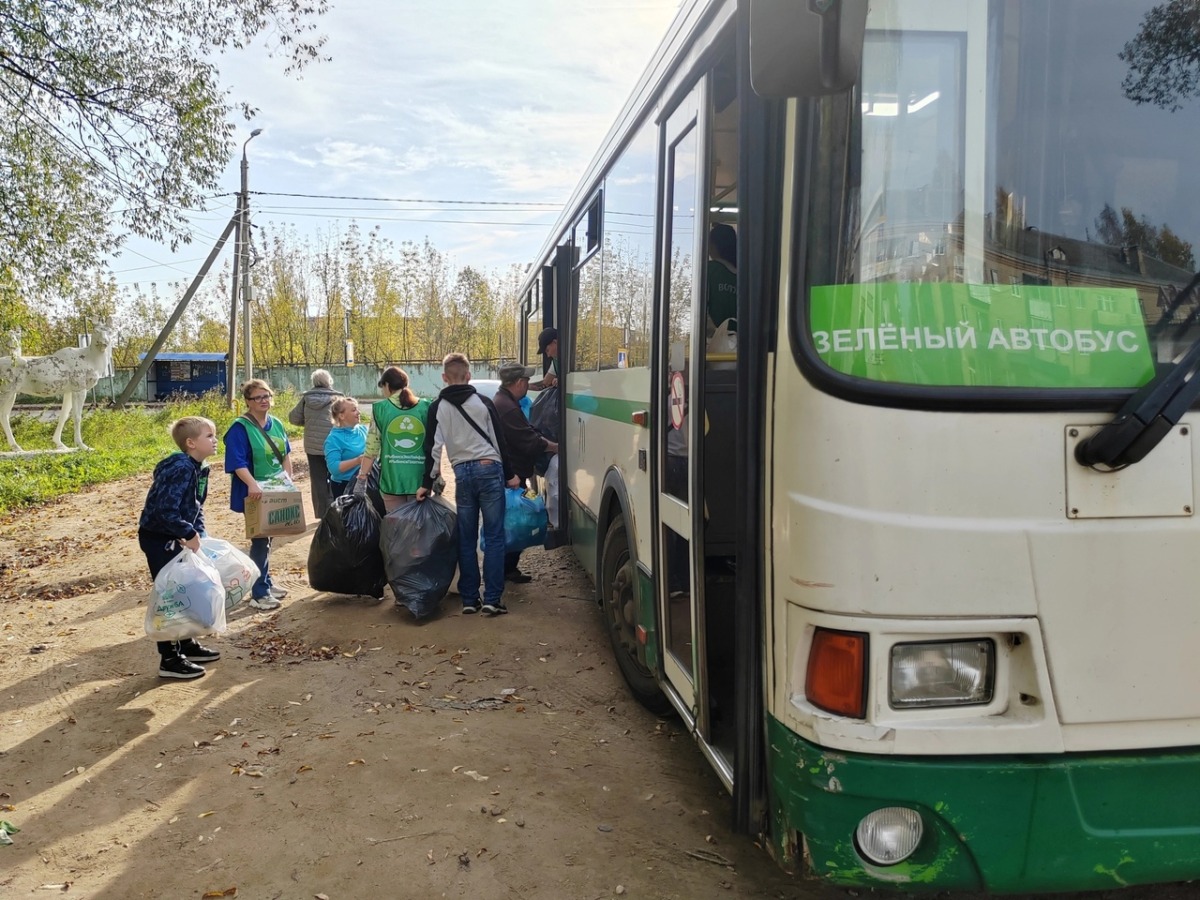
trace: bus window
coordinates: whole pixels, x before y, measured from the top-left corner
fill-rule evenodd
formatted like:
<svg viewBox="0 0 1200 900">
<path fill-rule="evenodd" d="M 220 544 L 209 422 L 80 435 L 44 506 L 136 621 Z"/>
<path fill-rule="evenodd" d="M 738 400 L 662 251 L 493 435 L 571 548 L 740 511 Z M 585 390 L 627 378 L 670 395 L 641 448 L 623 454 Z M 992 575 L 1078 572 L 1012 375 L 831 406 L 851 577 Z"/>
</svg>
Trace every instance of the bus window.
<svg viewBox="0 0 1200 900">
<path fill-rule="evenodd" d="M 1200 239 L 1200 209 L 1188 202 L 1199 177 L 1188 147 L 1188 113 L 1174 97 L 1155 95 L 1142 73 L 1154 65 L 1155 16 L 1143 3 L 1042 3 L 1013 1 L 983 4 L 872 5 L 858 90 L 816 102 L 820 132 L 807 214 L 810 265 L 805 327 L 816 359 L 837 374 L 863 380 L 863 391 L 889 396 L 884 384 L 933 389 L 990 388 L 979 402 L 1023 392 L 1044 405 L 1047 391 L 1128 390 L 1142 385 L 1200 334 L 1200 293 L 1190 288 L 1196 266 L 1194 248 Z"/>
<path fill-rule="evenodd" d="M 696 316 L 696 258 L 698 178 L 700 151 L 698 128 L 693 122 L 669 149 L 668 241 L 664 291 L 665 360 L 663 390 L 663 491 L 682 506 L 681 515 L 671 521 L 664 517 L 664 554 L 668 599 L 665 626 L 665 647 L 689 682 L 694 678 L 694 631 L 690 584 L 692 567 L 690 533 L 694 505 L 691 500 L 692 456 L 690 394 L 694 383 L 692 341 Z"/>
<path fill-rule="evenodd" d="M 595 371 L 600 367 L 599 338 L 602 297 L 602 255 L 589 252 L 590 235 L 588 229 L 589 216 L 585 215 L 576 225 L 574 231 L 574 250 L 577 267 L 576 271 L 574 353 L 571 371 Z"/>
<path fill-rule="evenodd" d="M 622 152 L 605 179 L 603 214 L 604 223 L 602 244 L 605 302 L 602 308 L 601 358 L 607 363 L 620 360 L 620 350 L 626 350 L 624 368 L 646 368 L 650 361 L 650 335 L 653 287 L 654 231 L 657 178 L 657 130 L 652 120 L 641 126 L 633 139 Z"/>
</svg>

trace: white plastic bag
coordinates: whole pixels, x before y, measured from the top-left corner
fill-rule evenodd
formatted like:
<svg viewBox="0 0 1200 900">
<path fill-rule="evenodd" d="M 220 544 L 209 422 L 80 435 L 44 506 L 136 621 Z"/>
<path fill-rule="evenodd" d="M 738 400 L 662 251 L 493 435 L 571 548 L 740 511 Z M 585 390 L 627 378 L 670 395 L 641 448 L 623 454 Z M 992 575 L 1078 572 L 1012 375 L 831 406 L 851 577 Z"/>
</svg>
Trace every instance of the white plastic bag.
<svg viewBox="0 0 1200 900">
<path fill-rule="evenodd" d="M 737 332 L 730 330 L 730 325 L 736 323 L 735 319 L 730 318 L 723 321 L 708 339 L 706 349 L 707 354 L 737 354 Z"/>
<path fill-rule="evenodd" d="M 146 634 L 156 641 L 176 641 L 212 633 L 220 633 L 227 630 L 225 611 L 225 593 L 220 574 L 206 557 L 185 548 L 158 573 L 149 599 L 145 625 Z"/>
<path fill-rule="evenodd" d="M 200 553 L 213 564 L 220 576 L 225 592 L 225 612 L 231 611 L 249 598 L 253 586 L 260 576 L 260 570 L 247 554 L 229 542 L 214 537 L 202 537 L 200 541 Z"/>
<path fill-rule="evenodd" d="M 559 457 L 557 453 L 552 456 L 545 475 L 545 504 L 550 527 L 557 529 L 559 525 Z"/>
</svg>

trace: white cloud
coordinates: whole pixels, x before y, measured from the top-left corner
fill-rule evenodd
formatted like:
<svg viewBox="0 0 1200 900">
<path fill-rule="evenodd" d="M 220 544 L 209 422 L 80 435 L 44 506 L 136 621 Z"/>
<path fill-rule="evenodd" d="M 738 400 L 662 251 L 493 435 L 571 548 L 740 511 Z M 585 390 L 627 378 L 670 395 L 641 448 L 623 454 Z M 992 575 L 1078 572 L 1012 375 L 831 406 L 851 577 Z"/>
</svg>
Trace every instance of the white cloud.
<svg viewBox="0 0 1200 900">
<path fill-rule="evenodd" d="M 268 59 L 255 48 L 219 59 L 233 103 L 247 102 L 261 111 L 252 126 L 265 130 L 247 149 L 251 192 L 468 200 L 565 202 L 667 29 L 678 3 L 670 0 L 340 0 L 320 22 L 332 61 L 310 66 L 299 80 L 282 75 L 283 61 Z M 258 215 L 306 234 L 343 227 L 355 216 L 394 241 L 430 239 L 462 264 L 492 269 L 527 262 L 545 238 L 554 211 L 405 212 L 397 205 L 328 201 L 328 214 L 284 208 L 322 202 L 256 195 L 250 199 Z M 227 191 L 238 190 L 241 138 L 224 180 Z M 168 261 L 166 250 L 138 245 L 144 254 Z M 381 221 L 382 216 L 419 221 Z"/>
</svg>

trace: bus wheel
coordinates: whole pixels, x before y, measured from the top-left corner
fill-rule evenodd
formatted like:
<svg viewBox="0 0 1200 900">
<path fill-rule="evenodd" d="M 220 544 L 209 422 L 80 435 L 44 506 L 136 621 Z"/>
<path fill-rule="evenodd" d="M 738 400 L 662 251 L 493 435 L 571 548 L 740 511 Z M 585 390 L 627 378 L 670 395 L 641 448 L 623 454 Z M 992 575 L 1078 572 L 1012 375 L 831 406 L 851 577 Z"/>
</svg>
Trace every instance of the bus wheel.
<svg viewBox="0 0 1200 900">
<path fill-rule="evenodd" d="M 635 568 L 629 550 L 628 537 L 623 517 L 618 515 L 609 526 L 603 546 L 600 576 L 600 588 L 603 612 L 617 663 L 631 691 L 637 700 L 650 711 L 661 715 L 670 711 L 671 707 L 651 671 L 640 661 L 638 653 L 637 628 L 638 624 Z"/>
</svg>

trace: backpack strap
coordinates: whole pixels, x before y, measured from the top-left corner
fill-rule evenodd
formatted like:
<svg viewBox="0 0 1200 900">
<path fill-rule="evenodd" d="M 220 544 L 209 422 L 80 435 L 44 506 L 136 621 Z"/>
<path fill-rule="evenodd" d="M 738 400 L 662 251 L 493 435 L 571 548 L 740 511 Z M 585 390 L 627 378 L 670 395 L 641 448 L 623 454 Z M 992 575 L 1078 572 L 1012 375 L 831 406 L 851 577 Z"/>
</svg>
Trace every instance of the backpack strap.
<svg viewBox="0 0 1200 900">
<path fill-rule="evenodd" d="M 487 434 L 472 417 L 464 411 L 460 405 L 450 403 L 467 421 L 471 426 L 488 444 L 494 450 L 496 450 L 495 444 Z"/>
</svg>

